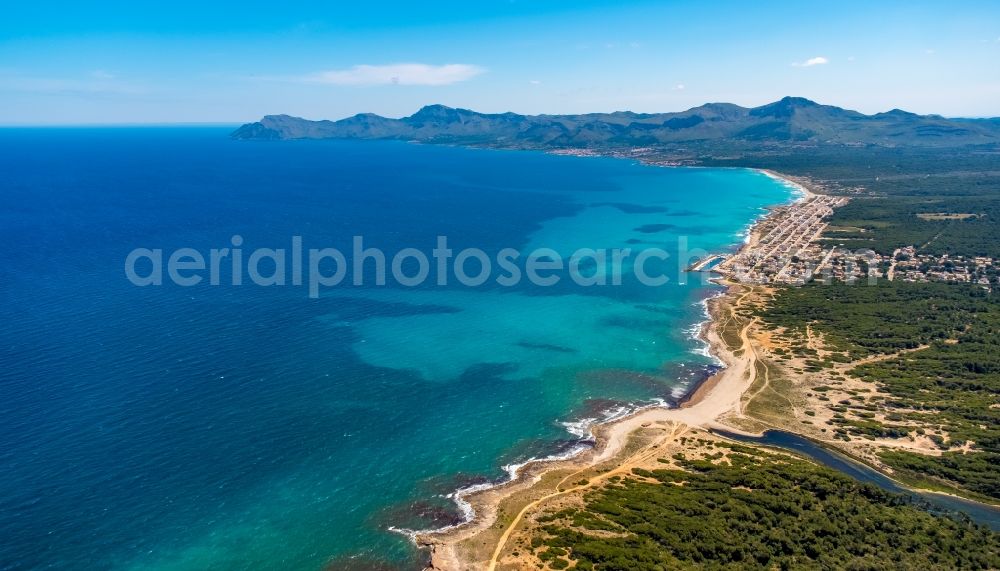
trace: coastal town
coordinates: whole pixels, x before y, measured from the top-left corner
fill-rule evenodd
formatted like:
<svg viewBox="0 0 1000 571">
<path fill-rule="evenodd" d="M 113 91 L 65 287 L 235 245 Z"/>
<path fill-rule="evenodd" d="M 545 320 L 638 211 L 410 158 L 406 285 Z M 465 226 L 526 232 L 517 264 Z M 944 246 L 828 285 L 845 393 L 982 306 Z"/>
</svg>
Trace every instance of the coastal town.
<svg viewBox="0 0 1000 571">
<path fill-rule="evenodd" d="M 773 283 L 802 284 L 830 264 L 831 252 L 825 252 L 815 243 L 827 226 L 826 219 L 833 213 L 833 209 L 846 203 L 848 198 L 819 195 L 811 195 L 788 206 L 776 208 L 756 225 L 751 234 L 749 243 L 738 253 L 724 259 L 713 270 L 742 283 Z"/>
<path fill-rule="evenodd" d="M 890 254 L 881 254 L 869 248 L 849 248 L 835 242 L 827 233 L 830 217 L 836 209 L 848 203 L 850 197 L 816 194 L 814 184 L 809 191 L 796 182 L 805 194 L 803 198 L 789 205 L 774 208 L 757 222 L 751 230 L 747 244 L 733 255 L 715 254 L 703 258 L 688 269 L 692 271 L 706 271 L 719 274 L 730 280 L 746 284 L 802 285 L 813 279 L 831 280 L 852 283 L 862 279 L 870 280 L 885 279 L 889 281 L 967 283 L 976 284 L 990 291 L 1000 284 L 1000 260 L 987 256 L 970 256 L 923 253 L 914 245 L 898 248 Z"/>
</svg>

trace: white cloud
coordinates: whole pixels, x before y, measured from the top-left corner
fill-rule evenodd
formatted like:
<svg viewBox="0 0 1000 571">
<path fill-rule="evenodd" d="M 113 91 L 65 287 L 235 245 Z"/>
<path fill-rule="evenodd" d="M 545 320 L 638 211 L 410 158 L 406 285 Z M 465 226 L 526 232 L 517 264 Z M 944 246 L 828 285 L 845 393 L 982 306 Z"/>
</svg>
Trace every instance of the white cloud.
<svg viewBox="0 0 1000 571">
<path fill-rule="evenodd" d="M 829 63 L 829 60 L 825 57 L 821 56 L 817 56 L 809 59 L 803 62 L 794 62 L 791 66 L 798 67 L 810 67 Z"/>
<path fill-rule="evenodd" d="M 530 80 L 529 83 L 533 85 L 540 85 L 542 82 L 539 80 Z"/>
<path fill-rule="evenodd" d="M 674 90 L 683 90 L 685 89 L 685 85 L 683 84 L 677 84 L 674 88 Z"/>
<path fill-rule="evenodd" d="M 91 73 L 91 77 L 95 79 L 114 79 L 116 76 L 104 70 L 96 70 Z"/>
<path fill-rule="evenodd" d="M 375 85 L 412 85 L 435 86 L 446 85 L 468 80 L 485 72 L 484 68 L 475 65 L 463 64 L 447 64 L 438 66 L 419 63 L 401 63 L 386 65 L 357 65 L 348 69 L 324 71 L 309 75 L 304 79 L 309 82 L 336 85 L 362 86 Z"/>
<path fill-rule="evenodd" d="M 936 50 L 932 49 L 925 49 L 924 52 L 928 55 L 932 55 L 936 53 Z"/>
</svg>

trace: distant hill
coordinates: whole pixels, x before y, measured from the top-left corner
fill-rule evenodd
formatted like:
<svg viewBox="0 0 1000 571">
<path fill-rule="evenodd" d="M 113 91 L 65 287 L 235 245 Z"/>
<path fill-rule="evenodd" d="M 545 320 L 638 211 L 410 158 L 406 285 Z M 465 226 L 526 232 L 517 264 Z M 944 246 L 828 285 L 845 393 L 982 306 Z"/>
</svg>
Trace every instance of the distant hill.
<svg viewBox="0 0 1000 571">
<path fill-rule="evenodd" d="M 1000 143 L 1000 119 L 950 119 L 935 115 L 919 115 L 896 109 L 872 115 L 821 104 L 800 97 L 786 97 L 776 102 L 753 108 L 726 103 L 710 103 L 681 112 L 649 114 L 623 112 L 570 115 L 521 115 L 513 113 L 487 114 L 439 105 L 428 105 L 407 118 L 393 119 L 367 113 L 336 121 L 315 121 L 284 115 L 269 115 L 257 122 L 243 125 L 231 135 L 238 139 L 395 139 L 428 142 L 538 148 L 605 148 L 697 143 L 797 143 L 814 144 L 943 147 Z"/>
</svg>

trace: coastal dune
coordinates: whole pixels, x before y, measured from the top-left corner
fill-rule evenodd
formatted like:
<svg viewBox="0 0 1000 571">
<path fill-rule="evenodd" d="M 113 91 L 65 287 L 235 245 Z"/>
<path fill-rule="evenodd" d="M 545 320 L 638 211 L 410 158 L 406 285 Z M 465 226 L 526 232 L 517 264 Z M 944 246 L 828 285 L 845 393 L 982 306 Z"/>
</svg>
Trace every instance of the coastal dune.
<svg viewBox="0 0 1000 571">
<path fill-rule="evenodd" d="M 578 491 L 580 486 L 565 487 L 567 483 L 595 470 L 600 473 L 599 479 L 587 479 L 588 487 L 613 474 L 630 470 L 633 465 L 649 459 L 635 449 L 634 437 L 637 432 L 652 426 L 666 427 L 639 450 L 653 450 L 660 455 L 681 435 L 695 429 L 723 428 L 733 432 L 733 427 L 723 423 L 725 418 L 742 415 L 742 396 L 756 381 L 756 352 L 747 333 L 753 322 L 741 317 L 738 312 L 755 295 L 755 288 L 727 282 L 727 293 L 709 300 L 710 322 L 703 328 L 702 337 L 710 344 L 711 352 L 725 364 L 725 368 L 701 384 L 676 408 L 645 408 L 625 418 L 595 427 L 596 444 L 593 448 L 570 459 L 531 463 L 521 468 L 516 478 L 502 485 L 474 492 L 461 498 L 471 506 L 475 516 L 465 524 L 444 530 L 420 533 L 415 538 L 418 544 L 430 550 L 431 559 L 427 569 L 450 570 L 495 569 L 511 535 L 529 511 L 545 502 L 569 492 Z M 735 332 L 738 344 L 727 338 Z"/>
<path fill-rule="evenodd" d="M 511 536 L 529 513 L 542 504 L 569 493 L 592 487 L 613 474 L 628 471 L 648 460 L 649 451 L 661 456 L 676 445 L 681 435 L 696 431 L 701 433 L 714 428 L 740 433 L 738 419 L 745 419 L 743 405 L 761 370 L 766 378 L 767 367 L 758 367 L 758 354 L 750 335 L 757 318 L 747 318 L 740 312 L 766 294 L 764 286 L 743 284 L 720 277 L 716 282 L 726 287 L 725 294 L 707 300 L 709 319 L 703 326 L 699 336 L 709 345 L 709 352 L 720 360 L 724 368 L 697 386 L 675 408 L 647 407 L 623 418 L 595 426 L 595 446 L 571 458 L 530 462 L 519 469 L 511 480 L 501 485 L 459 492 L 458 499 L 472 516 L 466 523 L 440 530 L 419 532 L 413 536 L 418 545 L 429 550 L 431 555 L 427 569 L 456 571 L 496 569 Z M 816 197 L 805 181 L 792 180 L 772 171 L 760 170 L 766 175 L 794 189 L 797 204 Z M 760 239 L 759 228 L 767 222 L 769 215 L 764 215 L 749 228 L 743 249 L 752 248 Z M 566 486 L 586 475 L 586 484 Z"/>
</svg>

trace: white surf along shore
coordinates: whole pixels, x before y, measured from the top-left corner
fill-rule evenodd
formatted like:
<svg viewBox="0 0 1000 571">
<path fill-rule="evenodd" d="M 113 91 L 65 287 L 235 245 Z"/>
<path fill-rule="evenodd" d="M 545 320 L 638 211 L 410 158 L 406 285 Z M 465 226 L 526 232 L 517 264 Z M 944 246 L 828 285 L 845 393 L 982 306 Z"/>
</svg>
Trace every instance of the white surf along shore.
<svg viewBox="0 0 1000 571">
<path fill-rule="evenodd" d="M 624 447 L 631 433 L 646 424 L 665 421 L 682 423 L 693 427 L 735 429 L 718 421 L 728 414 L 741 414 L 741 397 L 754 381 L 752 371 L 755 358 L 749 340 L 745 340 L 745 349 L 739 357 L 728 349 L 713 326 L 723 312 L 731 311 L 745 288 L 735 283 L 716 282 L 725 288 L 709 295 L 698 302 L 704 309 L 705 319 L 688 328 L 691 338 L 700 342 L 694 352 L 712 358 L 721 370 L 688 388 L 682 396 L 678 407 L 661 400 L 640 404 L 619 406 L 603 412 L 597 417 L 562 423 L 570 434 L 578 438 L 578 443 L 562 453 L 503 466 L 506 477 L 499 481 L 476 484 L 459 489 L 448 496 L 457 505 L 462 517 L 462 522 L 440 528 L 419 530 L 395 528 L 391 530 L 405 535 L 420 546 L 431 547 L 439 559 L 454 560 L 453 555 L 445 553 L 455 544 L 493 525 L 499 504 L 508 497 L 539 482 L 547 472 L 568 467 L 581 467 L 599 464 L 615 457 Z M 806 200 L 816 195 L 801 184 L 768 170 L 754 169 L 791 189 L 794 193 L 790 203 Z M 742 248 L 755 242 L 755 229 L 772 211 L 765 207 L 742 233 Z"/>
</svg>

